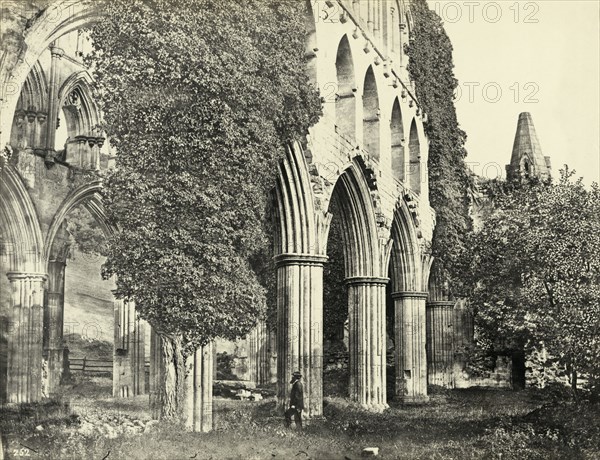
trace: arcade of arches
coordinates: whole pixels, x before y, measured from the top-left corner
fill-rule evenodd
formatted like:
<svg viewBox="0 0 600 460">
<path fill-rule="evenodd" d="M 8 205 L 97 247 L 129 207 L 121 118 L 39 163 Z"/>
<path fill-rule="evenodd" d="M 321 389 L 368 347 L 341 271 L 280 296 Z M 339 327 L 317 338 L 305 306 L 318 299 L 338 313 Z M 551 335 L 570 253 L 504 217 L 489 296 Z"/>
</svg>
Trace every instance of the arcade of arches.
<svg viewBox="0 0 600 460">
<path fill-rule="evenodd" d="M 262 346 L 272 335 L 261 326 L 252 334 L 253 376 L 259 382 L 269 380 L 268 349 L 277 355 L 276 379 L 280 406 L 288 399 L 288 376 L 297 369 L 304 375 L 308 417 L 322 414 L 323 306 L 323 268 L 327 261 L 328 232 L 332 216 L 329 205 L 334 194 L 342 230 L 349 317 L 350 397 L 368 409 L 381 410 L 387 407 L 386 380 L 386 286 L 390 285 L 395 311 L 396 398 L 407 402 L 427 400 L 428 355 L 442 363 L 435 368 L 451 371 L 451 349 L 431 350 L 446 339 L 431 340 L 426 349 L 427 320 L 434 325 L 428 330 L 448 333 L 434 324 L 454 304 L 434 302 L 426 315 L 431 258 L 427 250 L 436 220 L 429 205 L 427 171 L 428 143 L 423 130 L 424 117 L 406 70 L 407 58 L 403 52 L 412 24 L 406 0 L 331 1 L 306 2 L 308 72 L 323 94 L 323 117 L 309 132 L 305 142 L 290 145 L 280 165 L 276 190 L 278 220 L 275 249 L 278 317 L 276 347 Z M 115 231 L 107 225 L 99 193 L 104 172 L 114 167 L 115 154 L 98 126 L 101 115 L 94 101 L 91 80 L 81 60 L 89 45 L 82 30 L 102 13 L 90 0 L 53 0 L 44 10 L 26 10 L 30 17 L 26 28 L 21 12 L 7 9 L 12 40 L 3 41 L 0 77 L 3 87 L 0 141 L 11 158 L 2 164 L 1 200 L 2 272 L 11 291 L 2 295 L 2 332 L 0 360 L 0 397 L 12 404 L 42 399 L 42 362 L 47 360 L 49 394 L 60 380 L 62 324 L 60 320 L 44 324 L 44 317 L 61 318 L 64 265 L 58 245 L 62 221 L 71 209 L 83 204 L 107 232 Z M 137 319 L 134 306 L 115 301 L 114 397 L 146 393 L 143 382 L 143 321 Z M 188 423 L 193 430 L 211 430 L 212 366 L 213 352 L 210 344 L 190 358 L 190 396 L 197 410 L 190 411 Z M 162 368 L 157 350 L 161 335 L 152 331 L 150 393 L 155 392 Z M 42 328 L 50 329 L 50 339 L 44 351 Z M 318 19 L 324 12 L 337 19 L 329 23 Z M 452 377 L 441 379 L 451 386 Z"/>
</svg>

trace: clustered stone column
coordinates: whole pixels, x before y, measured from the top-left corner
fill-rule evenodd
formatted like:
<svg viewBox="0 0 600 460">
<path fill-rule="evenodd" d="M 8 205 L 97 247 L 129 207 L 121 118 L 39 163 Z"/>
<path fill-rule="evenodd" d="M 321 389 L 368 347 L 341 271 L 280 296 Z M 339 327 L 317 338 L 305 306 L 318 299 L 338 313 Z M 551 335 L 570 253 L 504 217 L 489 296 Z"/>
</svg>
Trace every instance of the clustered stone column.
<svg viewBox="0 0 600 460">
<path fill-rule="evenodd" d="M 125 302 L 117 299 L 114 303 L 115 335 L 114 340 L 113 383 L 113 396 L 125 398 L 146 393 L 145 384 L 145 322 L 139 319 L 133 302 Z"/>
<path fill-rule="evenodd" d="M 426 326 L 426 304 L 427 292 L 413 291 L 392 292 L 395 306 L 396 380 L 396 395 L 399 400 L 408 403 L 428 402 L 427 389 Z"/>
<path fill-rule="evenodd" d="M 454 308 L 455 301 L 428 301 L 426 305 L 427 321 L 427 340 L 428 346 L 427 350 L 428 356 L 428 383 L 453 389 L 454 385 L 453 371 L 455 346 L 454 343 L 455 332 L 454 321 L 455 319 Z"/>
<path fill-rule="evenodd" d="M 54 163 L 56 131 L 59 107 L 58 108 L 59 76 L 59 61 L 64 55 L 64 51 L 54 43 L 50 46 L 51 56 L 51 60 L 49 81 L 48 88 L 48 113 L 46 139 L 46 157 L 45 161 L 50 164 Z"/>
<path fill-rule="evenodd" d="M 8 334 L 7 377 L 7 403 L 29 403 L 39 401 L 41 397 L 41 388 L 43 325 L 43 298 L 46 276 L 42 274 L 9 272 L 8 276 L 11 286 Z"/>
<path fill-rule="evenodd" d="M 248 343 L 248 376 L 249 380 L 258 386 L 269 383 L 271 379 L 271 372 L 270 363 L 272 358 L 271 341 L 271 334 L 265 322 L 261 320 L 247 337 Z"/>
<path fill-rule="evenodd" d="M 213 424 L 213 349 L 214 345 L 212 342 L 199 348 L 191 355 L 186 360 L 186 423 L 187 428 L 195 432 L 208 432 L 212 430 Z"/>
<path fill-rule="evenodd" d="M 164 373 L 164 362 L 162 358 L 162 340 L 160 335 L 152 326 L 150 333 L 150 357 L 149 394 L 150 406 L 152 413 L 152 417 L 157 420 L 160 416 L 160 395 L 161 377 Z"/>
<path fill-rule="evenodd" d="M 375 410 L 383 410 L 388 407 L 386 389 L 386 331 L 385 324 L 386 290 L 387 278 L 371 277 L 354 277 L 345 279 L 348 287 L 349 341 L 350 389 L 350 397 L 361 404 L 364 408 Z"/>
<path fill-rule="evenodd" d="M 284 409 L 289 399 L 290 386 L 288 381 L 294 371 L 299 371 L 303 374 L 305 406 L 304 414 L 308 417 L 322 416 L 322 349 L 323 333 L 322 326 L 323 304 L 323 264 L 327 260 L 326 256 L 306 254 L 283 254 L 276 257 L 278 296 L 277 359 L 278 403 L 280 410 Z"/>
<path fill-rule="evenodd" d="M 71 236 L 67 230 L 66 223 L 63 223 L 57 233 L 51 248 L 48 266 L 48 279 L 44 307 L 44 356 L 47 361 L 47 396 L 52 396 L 56 394 L 63 374 L 64 348 L 63 340 L 64 330 L 64 300 L 66 263 L 71 247 Z"/>
<path fill-rule="evenodd" d="M 47 358 L 48 386 L 47 390 L 50 397 L 57 392 L 61 379 L 63 371 L 63 364 L 64 348 L 63 344 L 64 322 L 64 303 L 65 273 L 66 261 L 61 259 L 57 260 L 51 260 L 48 265 L 48 288 L 46 292 L 46 306 L 44 314 L 44 321 L 47 337 L 47 342 L 44 350 Z"/>
</svg>

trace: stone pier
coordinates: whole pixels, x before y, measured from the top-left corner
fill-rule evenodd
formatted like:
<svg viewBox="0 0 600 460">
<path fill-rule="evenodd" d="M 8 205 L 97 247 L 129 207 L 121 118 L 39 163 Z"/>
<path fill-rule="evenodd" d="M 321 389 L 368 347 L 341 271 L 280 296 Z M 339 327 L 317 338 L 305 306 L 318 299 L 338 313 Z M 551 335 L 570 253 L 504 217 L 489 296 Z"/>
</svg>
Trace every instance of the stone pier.
<svg viewBox="0 0 600 460">
<path fill-rule="evenodd" d="M 146 393 L 145 382 L 145 322 L 140 320 L 136 312 L 134 303 L 117 300 L 114 303 L 115 335 L 114 340 L 113 383 L 113 396 L 125 398 Z"/>
<path fill-rule="evenodd" d="M 455 301 L 428 301 L 426 305 L 427 323 L 427 339 L 428 383 L 441 386 L 452 389 L 455 385 L 453 371 L 455 356 L 455 334 L 456 336 L 454 307 Z"/>
<path fill-rule="evenodd" d="M 323 304 L 323 265 L 327 258 L 323 256 L 304 254 L 283 254 L 276 257 L 278 296 L 278 319 L 277 382 L 278 406 L 282 411 L 289 400 L 289 381 L 294 371 L 300 371 L 303 376 L 304 389 L 305 415 L 309 417 L 322 415 L 322 349 L 323 333 L 322 326 Z"/>
<path fill-rule="evenodd" d="M 260 321 L 247 337 L 248 345 L 248 377 L 251 382 L 258 386 L 271 383 L 272 379 L 276 377 L 276 369 L 273 374 L 271 367 L 271 363 L 274 355 L 274 351 L 273 347 L 276 346 L 273 340 L 273 335 L 264 321 Z"/>
<path fill-rule="evenodd" d="M 64 349 L 63 342 L 64 320 L 64 299 L 65 277 L 65 270 L 66 264 L 64 260 L 51 260 L 48 265 L 48 288 L 46 292 L 46 298 L 44 316 L 44 326 L 47 337 L 44 351 L 46 355 L 47 363 L 48 381 L 47 395 L 52 396 L 57 392 L 61 379 L 63 371 L 63 363 Z"/>
<path fill-rule="evenodd" d="M 51 248 L 48 266 L 48 282 L 46 287 L 44 307 L 44 356 L 47 361 L 47 386 L 46 391 L 48 397 L 56 394 L 63 374 L 64 346 L 63 342 L 64 326 L 64 300 L 66 263 L 71 247 L 71 236 L 68 232 L 66 222 L 64 222 L 59 229 Z"/>
<path fill-rule="evenodd" d="M 426 326 L 426 304 L 427 292 L 413 291 L 392 292 L 395 306 L 396 363 L 396 395 L 398 399 L 406 403 L 418 403 L 428 401 L 427 390 Z"/>
<path fill-rule="evenodd" d="M 379 411 L 387 408 L 386 379 L 386 347 L 385 306 L 387 278 L 371 277 L 354 277 L 346 279 L 348 291 L 349 337 L 350 397 L 368 409 Z"/>
<path fill-rule="evenodd" d="M 190 430 L 196 432 L 208 432 L 212 430 L 213 424 L 213 351 L 214 344 L 210 343 L 198 349 L 191 355 L 187 358 L 186 365 L 187 372 L 186 377 L 186 392 L 185 409 L 186 427 Z"/>
<path fill-rule="evenodd" d="M 148 387 L 149 394 L 150 406 L 153 418 L 158 419 L 160 416 L 160 404 L 159 395 L 162 375 L 164 374 L 164 363 L 162 357 L 162 347 L 161 338 L 154 328 L 151 328 L 150 335 L 150 362 L 149 389 Z"/>
<path fill-rule="evenodd" d="M 11 284 L 8 335 L 7 376 L 7 403 L 29 403 L 41 400 L 43 333 L 43 302 L 45 275 L 36 273 L 27 273 L 9 272 L 7 275 Z"/>
</svg>

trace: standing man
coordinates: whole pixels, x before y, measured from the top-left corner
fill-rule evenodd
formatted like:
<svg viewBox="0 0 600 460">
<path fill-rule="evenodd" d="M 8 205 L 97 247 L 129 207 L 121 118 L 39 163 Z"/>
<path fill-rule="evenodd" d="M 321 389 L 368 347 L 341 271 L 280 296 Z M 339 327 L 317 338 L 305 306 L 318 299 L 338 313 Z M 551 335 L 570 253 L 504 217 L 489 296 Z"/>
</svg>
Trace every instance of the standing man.
<svg viewBox="0 0 600 460">
<path fill-rule="evenodd" d="M 288 428 L 291 426 L 292 415 L 294 418 L 296 428 L 302 429 L 302 411 L 304 408 L 304 401 L 303 386 L 301 380 L 302 376 L 300 372 L 298 371 L 293 373 L 291 381 L 292 386 L 290 396 L 290 408 L 285 413 L 285 423 Z"/>
</svg>

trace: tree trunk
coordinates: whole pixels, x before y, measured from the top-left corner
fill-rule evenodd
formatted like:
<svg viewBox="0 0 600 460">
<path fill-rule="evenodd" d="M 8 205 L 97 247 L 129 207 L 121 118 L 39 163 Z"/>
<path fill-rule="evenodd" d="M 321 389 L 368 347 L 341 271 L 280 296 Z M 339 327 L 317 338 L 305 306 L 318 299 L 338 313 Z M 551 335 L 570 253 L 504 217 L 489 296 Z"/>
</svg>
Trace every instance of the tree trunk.
<svg viewBox="0 0 600 460">
<path fill-rule="evenodd" d="M 213 344 L 211 343 L 197 349 L 189 356 L 185 357 L 183 353 L 182 340 L 179 336 L 162 336 L 153 342 L 160 351 L 160 363 L 154 365 L 155 371 L 161 374 L 154 377 L 158 384 L 158 401 L 154 401 L 154 408 L 153 413 L 159 413 L 161 419 L 169 419 L 181 424 L 187 429 L 198 432 L 207 432 L 212 430 L 213 422 L 212 404 L 213 400 L 212 388 L 213 382 Z"/>
<path fill-rule="evenodd" d="M 159 391 L 159 395 L 161 411 L 161 418 L 183 420 L 183 402 L 185 398 L 185 378 L 186 372 L 185 359 L 183 355 L 182 348 L 181 337 L 178 336 L 174 337 L 163 335 L 161 342 L 162 346 L 163 374 Z"/>
<path fill-rule="evenodd" d="M 578 376 L 577 371 L 573 366 L 571 374 L 571 387 L 575 401 L 577 402 L 578 400 L 578 388 L 577 390 L 578 382 Z"/>
</svg>

